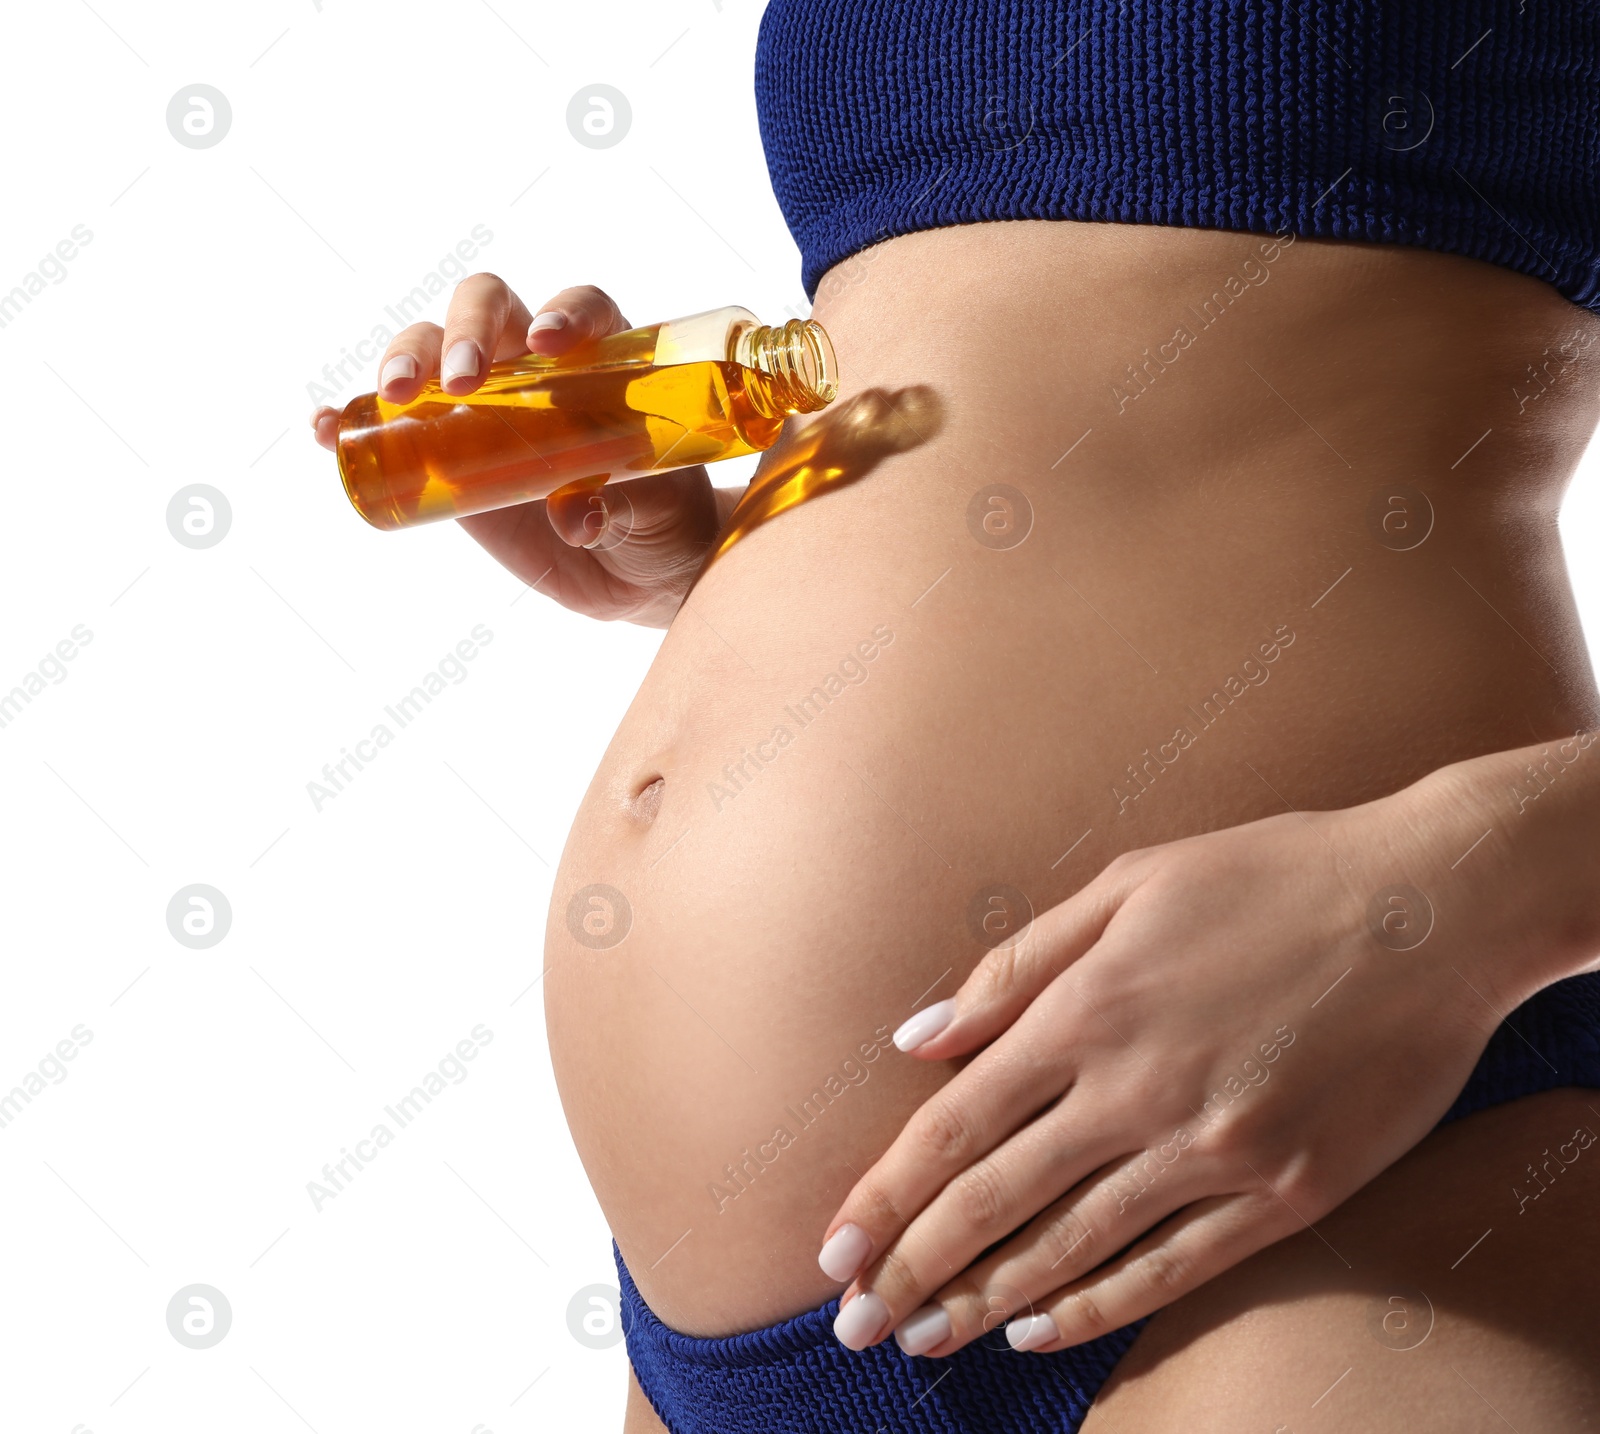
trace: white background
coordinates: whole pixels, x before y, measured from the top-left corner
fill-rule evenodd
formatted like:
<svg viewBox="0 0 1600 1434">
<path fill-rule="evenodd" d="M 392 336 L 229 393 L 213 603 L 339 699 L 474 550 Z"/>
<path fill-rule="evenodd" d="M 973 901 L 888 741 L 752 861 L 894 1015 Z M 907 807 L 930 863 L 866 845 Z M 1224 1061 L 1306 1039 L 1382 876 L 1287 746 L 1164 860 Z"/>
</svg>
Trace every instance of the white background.
<svg viewBox="0 0 1600 1434">
<path fill-rule="evenodd" d="M 570 282 L 599 282 L 637 323 L 739 302 L 772 319 L 805 309 L 796 254 L 768 189 L 750 89 L 759 0 L 644 0 L 633 4 L 197 3 L 8 6 L 0 114 L 8 134 L 0 294 L 21 282 L 79 224 L 93 237 L 0 332 L 5 448 L 0 693 L 21 682 L 80 623 L 93 637 L 0 734 L 5 887 L 0 1092 L 21 1081 L 78 1025 L 93 1037 L 0 1132 L 0 1427 L 22 1431 L 499 1431 L 619 1427 L 626 1374 L 622 1346 L 591 1350 L 569 1332 L 568 1304 L 584 1286 L 615 1283 L 606 1229 L 571 1147 L 550 1075 L 537 977 L 552 870 L 593 768 L 660 639 L 574 617 L 522 589 L 451 524 L 390 535 L 368 529 L 346 504 L 331 458 L 309 441 L 310 390 L 479 224 L 493 234 L 469 267 L 498 271 L 534 303 Z M 479 623 L 493 637 L 436 702 L 319 812 L 306 788 Z M 319 1210 L 306 1187 L 480 1023 L 494 1038 L 421 1116 Z M 1562 520 L 1589 632 L 1600 632 L 1600 464 L 1592 450 Z M 225 940 L 194 951 L 168 933 L 168 901 L 194 882 L 217 887 L 233 908 Z M 597 81 L 628 97 L 632 128 L 613 148 L 585 148 L 567 130 L 568 101 Z M 224 1292 L 233 1324 L 213 1348 L 189 1349 L 168 1333 L 168 1301 L 195 1282 Z M 168 501 L 195 482 L 220 489 L 233 514 L 223 541 L 195 551 L 168 532 Z M 168 101 L 200 82 L 227 96 L 232 126 L 212 148 L 186 148 L 167 129 Z M 373 381 L 368 363 L 337 385 L 339 405 Z"/>
</svg>

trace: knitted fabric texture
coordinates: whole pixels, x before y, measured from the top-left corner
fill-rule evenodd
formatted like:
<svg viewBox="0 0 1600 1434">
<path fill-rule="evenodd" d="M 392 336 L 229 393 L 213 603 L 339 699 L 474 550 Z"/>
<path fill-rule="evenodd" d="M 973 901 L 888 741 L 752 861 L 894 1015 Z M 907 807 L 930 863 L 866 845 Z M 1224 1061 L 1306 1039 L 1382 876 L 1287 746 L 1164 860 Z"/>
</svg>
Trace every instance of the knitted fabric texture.
<svg viewBox="0 0 1600 1434">
<path fill-rule="evenodd" d="M 1075 219 L 1295 234 L 1412 245 L 1476 258 L 1545 280 L 1573 302 L 1600 312 L 1600 7 L 1591 0 L 1032 0 L 770 0 L 761 23 L 754 79 L 760 126 L 774 191 L 802 255 L 802 282 L 809 297 L 833 265 L 882 239 L 920 230 L 995 219 Z"/>
<path fill-rule="evenodd" d="M 839 1299 L 775 1326 L 725 1338 L 699 1340 L 665 1327 L 643 1301 L 614 1245 L 628 1353 L 640 1386 L 671 1434 L 1011 1434 L 1059 1434 L 1079 1428 L 1094 1397 L 1143 1324 L 1127 1326 L 1089 1344 L 1050 1354 L 1018 1354 L 1009 1348 L 1002 1328 L 946 1360 L 906 1356 L 891 1338 L 857 1353 L 840 1344 L 831 1331 Z"/>
<path fill-rule="evenodd" d="M 831 1334 L 838 1300 L 770 1327 L 725 1338 L 702 1339 L 681 1334 L 665 1326 L 646 1305 L 614 1245 L 628 1355 L 642 1390 L 672 1434 L 1075 1434 L 1099 1390 L 1143 1326 L 1142 1320 L 1081 1346 L 1047 1355 L 1011 1352 L 1002 1329 L 944 1359 L 906 1356 L 890 1338 L 859 1353 L 848 1350 Z M 1600 975 L 1587 975 L 1552 985 L 1513 1012 L 1496 1030 L 1466 1086 L 1441 1125 L 1498 1103 L 1562 1086 L 1600 1087 Z"/>
</svg>

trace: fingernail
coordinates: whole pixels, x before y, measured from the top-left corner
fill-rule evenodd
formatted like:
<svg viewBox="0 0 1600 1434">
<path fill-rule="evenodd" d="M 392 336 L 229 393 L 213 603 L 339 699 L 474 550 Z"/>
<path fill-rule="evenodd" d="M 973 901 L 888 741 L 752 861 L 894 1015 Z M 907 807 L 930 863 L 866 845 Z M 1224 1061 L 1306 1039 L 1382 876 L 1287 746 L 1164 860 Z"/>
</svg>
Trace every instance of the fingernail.
<svg viewBox="0 0 1600 1434">
<path fill-rule="evenodd" d="M 594 536 L 580 545 L 586 550 L 596 549 L 606 539 L 610 513 L 603 498 L 596 494 L 590 498 L 590 511 L 584 515 L 581 526 L 585 533 L 594 532 Z"/>
<path fill-rule="evenodd" d="M 480 359 L 478 346 L 470 340 L 460 340 L 445 353 L 442 366 L 441 382 L 448 383 L 459 377 L 475 376 L 478 372 Z"/>
<path fill-rule="evenodd" d="M 903 1052 L 908 1052 L 934 1038 L 948 1026 L 955 1015 L 956 1001 L 952 998 L 934 1004 L 915 1014 L 898 1028 L 893 1035 L 893 1044 Z"/>
<path fill-rule="evenodd" d="M 889 1312 L 884 1301 L 873 1292 L 863 1292 L 843 1306 L 834 1322 L 833 1329 L 836 1338 L 848 1348 L 859 1351 L 876 1342 L 889 1320 Z"/>
<path fill-rule="evenodd" d="M 545 311 L 534 317 L 530 324 L 528 332 L 533 333 L 560 329 L 565 327 L 568 322 L 567 316 L 559 311 Z"/>
<path fill-rule="evenodd" d="M 942 1307 L 933 1305 L 917 1311 L 901 1324 L 895 1332 L 895 1339 L 902 1351 L 909 1355 L 919 1355 L 950 1338 L 952 1327 L 950 1317 Z"/>
<path fill-rule="evenodd" d="M 853 1223 L 847 1223 L 839 1228 L 826 1242 L 819 1253 L 818 1262 L 823 1271 L 832 1279 L 846 1283 L 855 1276 L 864 1265 L 871 1250 L 871 1241 L 865 1230 Z"/>
<path fill-rule="evenodd" d="M 1039 1313 L 1024 1318 L 1011 1321 L 1006 1326 L 1006 1336 L 1012 1349 L 1021 1352 L 1036 1349 L 1059 1338 L 1059 1332 L 1051 1314 Z"/>
<path fill-rule="evenodd" d="M 405 354 L 398 354 L 388 360 L 380 371 L 379 389 L 386 388 L 393 380 L 410 379 L 416 376 L 417 368 L 415 360 L 412 356 Z"/>
</svg>

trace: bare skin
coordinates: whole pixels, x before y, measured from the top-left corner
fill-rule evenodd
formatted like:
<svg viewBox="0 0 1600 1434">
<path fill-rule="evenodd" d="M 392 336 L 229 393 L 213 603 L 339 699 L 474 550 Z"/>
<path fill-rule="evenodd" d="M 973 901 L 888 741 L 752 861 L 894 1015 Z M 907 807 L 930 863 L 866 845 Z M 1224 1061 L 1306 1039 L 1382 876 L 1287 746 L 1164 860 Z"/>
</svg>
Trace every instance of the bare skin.
<svg viewBox="0 0 1600 1434">
<path fill-rule="evenodd" d="M 1084 1426 L 1085 1434 L 1229 1434 L 1242 1428 L 1307 1434 L 1353 1428 L 1385 1434 L 1432 1429 L 1581 1431 L 1600 1427 L 1600 1342 L 1594 1332 L 1593 1293 L 1600 1284 L 1600 1247 L 1579 1232 L 1600 1206 L 1600 1145 L 1582 1150 L 1570 1138 L 1580 1128 L 1600 1135 L 1597 1092 L 1568 1089 L 1496 1107 L 1437 1133 L 1311 1230 L 1272 1246 L 1154 1318 L 1106 1385 Z M 1541 1185 L 1525 1172 L 1529 1163 L 1540 1169 Z"/>
<path fill-rule="evenodd" d="M 1248 236 L 1010 224 L 911 236 L 874 251 L 860 278 L 818 298 L 852 392 L 931 385 L 946 415 L 937 437 L 751 534 L 704 573 L 613 744 L 570 839 L 552 909 L 546 998 L 555 1066 L 580 1152 L 642 1293 L 673 1327 L 708 1336 L 757 1327 L 816 1306 L 839 1289 L 814 1264 L 825 1221 L 914 1110 L 960 1066 L 884 1057 L 803 1130 L 791 1116 L 833 1070 L 926 999 L 952 991 L 984 952 L 966 925 L 973 896 L 996 881 L 1023 888 L 1036 911 L 1062 900 L 1122 851 L 1284 811 L 1344 808 L 1398 789 L 1446 763 L 1592 727 L 1597 706 L 1550 519 L 1595 418 L 1596 369 L 1590 349 L 1533 403 L 1511 390 L 1549 347 L 1593 334 L 1594 321 L 1534 281 L 1440 255 L 1299 242 L 1119 413 L 1111 384 L 1258 248 Z M 1276 671 L 1122 812 L 1111 790 L 1139 755 L 1282 623 L 1296 634 Z M 966 527 L 972 494 L 997 481 L 1027 494 L 1036 528 L 1017 549 L 983 548 Z M 626 893 L 634 928 L 615 950 L 585 949 L 569 935 L 567 904 L 594 881 Z M 1436 514 L 1427 541 L 1406 552 L 1382 543 L 1368 522 L 1380 488 L 1422 487 Z M 881 623 L 895 634 L 823 718 L 801 727 L 785 714 Z M 1248 1366 L 1260 1399 L 1290 1398 L 1293 1368 L 1232 1351 L 1213 1376 L 1230 1384 Z M 1471 1159 L 1521 1164 L 1504 1123 L 1482 1123 Z M 742 756 L 783 724 L 796 740 L 772 763 Z M 746 1161 L 782 1124 L 798 1137 L 775 1161 Z M 1550 1235 L 1552 1249 L 1584 1238 L 1577 1202 Z M 1189 1406 L 1184 1383 L 1144 1383 L 1170 1411 Z M 1482 1338 L 1548 1344 L 1553 1331 L 1527 1327 Z M 1489 426 L 1503 443 L 1451 468 Z"/>
<path fill-rule="evenodd" d="M 1347 809 L 1402 789 L 1440 766 L 1593 728 L 1600 710 L 1553 530 L 1560 493 L 1596 421 L 1600 324 L 1536 281 L 1467 260 L 1398 248 L 1295 241 L 1269 254 L 1258 235 L 1026 222 L 911 234 L 846 263 L 825 281 L 815 310 L 839 348 L 846 401 L 931 390 L 939 418 L 851 481 L 752 530 L 701 574 L 601 766 L 570 838 L 552 901 L 545 989 L 552 1058 L 578 1149 L 639 1289 L 667 1324 L 703 1336 L 754 1328 L 816 1306 L 841 1289 L 815 1263 L 830 1217 L 919 1107 L 967 1063 L 903 1058 L 884 1039 L 913 1010 L 954 990 L 983 957 L 983 898 L 1003 883 L 1044 913 L 1088 882 L 1120 853 L 1282 813 Z M 1322 1244 L 1298 1235 L 1235 1267 L 1153 1320 L 1101 1401 L 1106 1427 L 1198 1427 L 1196 1410 L 1219 1408 L 1215 1427 L 1303 1427 L 1304 1350 L 1342 1338 L 1354 1293 L 1330 1283 Z M 1339 1210 L 1363 1277 L 1423 1235 L 1373 1202 L 1384 1181 L 1405 1180 L 1413 1205 L 1471 1223 L 1461 1170 L 1521 1169 L 1572 1113 L 1555 1095 L 1519 1102 L 1430 1137 Z M 1533 1348 L 1548 1380 L 1480 1391 L 1516 1424 L 1575 1429 L 1597 1350 L 1580 1346 L 1578 1290 L 1506 1321 L 1470 1321 L 1455 1350 L 1489 1375 Z M 1589 1228 L 1583 1201 L 1552 1198 L 1522 1222 L 1527 1260 L 1556 1269 Z M 1438 1344 L 1462 1310 L 1510 1306 L 1518 1265 L 1483 1259 L 1452 1270 Z M 1394 1388 L 1352 1375 L 1316 1409 L 1368 1428 L 1396 1410 Z M 991 541 L 994 483 L 1022 493 L 1033 524 L 1021 544 Z M 632 919 L 623 941 L 584 924 L 597 882 L 624 893 Z M 1477 1427 L 1479 1394 L 1425 1386 L 1441 1427 Z M 1203 726 L 1177 763 L 1143 766 L 1178 723 Z M 1242 661 L 1275 642 L 1268 678 L 1237 682 Z M 799 425 L 763 468 L 778 471 L 807 430 Z M 635 1393 L 628 1430 L 660 1427 Z M 1204 707 L 1230 676 L 1244 695 Z"/>
<path fill-rule="evenodd" d="M 1242 1429 L 1304 1434 L 1360 1428 L 1373 1434 L 1410 1434 L 1425 1429 L 1502 1431 L 1508 1414 L 1519 1429 L 1583 1431 L 1600 1427 L 1600 1359 L 1582 1316 L 1600 1279 L 1600 1250 L 1592 1240 L 1573 1242 L 1573 1226 L 1600 1208 L 1600 1164 L 1569 1139 L 1577 1128 L 1600 1133 L 1595 1092 L 1565 1089 L 1492 1108 L 1428 1139 L 1316 1227 L 1258 1254 L 1152 1319 L 1098 1396 L 1083 1434 L 1232 1434 Z M 625 1434 L 661 1434 L 666 1430 L 630 1372 Z M 1491 1166 L 1508 1148 L 1528 1157 L 1520 1169 Z M 1524 1173 L 1528 1163 L 1550 1166 L 1542 1186 Z M 1520 1176 L 1524 1202 L 1511 1194 Z"/>
</svg>

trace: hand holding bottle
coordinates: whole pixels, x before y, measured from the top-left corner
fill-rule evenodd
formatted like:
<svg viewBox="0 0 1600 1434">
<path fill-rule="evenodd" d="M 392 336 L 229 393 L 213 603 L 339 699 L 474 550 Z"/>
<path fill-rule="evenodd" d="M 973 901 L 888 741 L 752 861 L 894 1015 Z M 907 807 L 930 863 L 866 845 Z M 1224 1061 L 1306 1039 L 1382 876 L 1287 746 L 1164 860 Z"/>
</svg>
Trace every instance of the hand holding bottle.
<svg viewBox="0 0 1600 1434">
<path fill-rule="evenodd" d="M 573 484 L 543 499 L 459 519 L 462 526 L 516 576 L 571 609 L 604 620 L 624 619 L 650 626 L 667 626 L 705 561 L 740 492 L 714 487 L 703 465 L 628 481 L 617 488 Z M 533 314 L 499 277 L 487 273 L 470 276 L 453 293 L 444 329 L 430 322 L 412 325 L 392 340 L 380 363 L 378 393 L 389 403 L 409 403 L 429 379 L 438 378 L 445 393 L 455 396 L 470 394 L 481 385 L 491 362 L 527 354 L 558 357 L 584 342 L 627 330 L 630 326 L 608 294 L 589 286 L 564 290 Z M 311 416 L 317 441 L 332 451 L 337 443 L 339 411 L 322 407 Z"/>
</svg>

